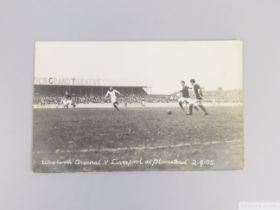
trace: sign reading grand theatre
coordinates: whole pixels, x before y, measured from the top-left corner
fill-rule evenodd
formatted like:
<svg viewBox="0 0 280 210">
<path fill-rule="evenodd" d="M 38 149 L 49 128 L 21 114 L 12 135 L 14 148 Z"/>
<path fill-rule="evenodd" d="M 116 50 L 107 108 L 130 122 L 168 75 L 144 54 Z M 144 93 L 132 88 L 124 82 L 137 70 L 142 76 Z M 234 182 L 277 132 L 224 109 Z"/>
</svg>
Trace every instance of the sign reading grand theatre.
<svg viewBox="0 0 280 210">
<path fill-rule="evenodd" d="M 147 86 L 147 82 L 137 81 L 126 81 L 102 79 L 96 78 L 98 79 L 94 79 L 88 78 L 90 79 L 76 78 L 66 78 L 48 77 L 35 77 L 34 80 L 34 84 L 37 85 L 57 85 L 76 86 Z"/>
</svg>

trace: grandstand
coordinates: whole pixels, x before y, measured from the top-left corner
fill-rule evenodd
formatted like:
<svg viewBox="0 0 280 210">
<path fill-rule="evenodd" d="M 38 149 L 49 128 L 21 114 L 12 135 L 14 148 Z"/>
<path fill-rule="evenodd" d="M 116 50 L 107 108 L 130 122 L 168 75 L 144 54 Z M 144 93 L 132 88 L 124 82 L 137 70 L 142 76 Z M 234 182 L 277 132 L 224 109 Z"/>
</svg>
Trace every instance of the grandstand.
<svg viewBox="0 0 280 210">
<path fill-rule="evenodd" d="M 71 95 L 76 104 L 86 104 L 107 103 L 108 101 L 104 96 L 111 85 L 121 92 L 123 96 L 119 98 L 120 102 L 131 104 L 139 103 L 143 100 L 148 103 L 177 103 L 178 97 L 173 94 L 162 95 L 156 94 L 151 94 L 151 89 L 147 83 L 136 81 L 120 81 L 112 80 L 90 79 L 62 78 L 54 78 L 51 77 L 47 78 L 35 78 L 34 83 L 34 93 L 33 104 L 42 106 L 52 104 L 61 104 L 61 103 L 66 91 L 68 91 Z M 209 104 L 230 103 L 242 103 L 242 90 L 224 90 L 219 88 L 216 90 L 204 90 L 204 102 Z"/>
<path fill-rule="evenodd" d="M 124 95 L 139 95 L 143 96 L 147 95 L 150 89 L 146 83 L 137 81 L 122 81 L 112 80 L 90 79 L 64 78 L 55 78 L 51 77 L 45 78 L 40 77 L 34 79 L 34 104 L 53 104 L 60 103 L 66 91 L 71 94 L 76 103 L 100 103 L 105 102 L 104 96 L 111 85 L 116 88 Z"/>
<path fill-rule="evenodd" d="M 60 96 L 64 95 L 65 91 L 71 92 L 72 95 L 90 95 L 103 96 L 106 92 L 110 86 L 117 87 L 119 91 L 120 91 L 124 94 L 141 94 L 146 95 L 149 89 L 147 84 L 143 82 L 135 81 L 122 81 L 112 80 L 90 79 L 63 78 L 56 78 L 50 77 L 48 78 L 35 78 L 34 83 L 34 94 L 46 96 Z"/>
</svg>

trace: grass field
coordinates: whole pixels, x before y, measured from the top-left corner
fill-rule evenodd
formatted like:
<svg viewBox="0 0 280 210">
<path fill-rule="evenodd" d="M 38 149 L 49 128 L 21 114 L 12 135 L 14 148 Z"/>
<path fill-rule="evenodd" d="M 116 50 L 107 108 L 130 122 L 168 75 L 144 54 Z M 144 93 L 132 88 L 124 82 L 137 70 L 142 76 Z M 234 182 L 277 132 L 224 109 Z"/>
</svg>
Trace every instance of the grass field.
<svg viewBox="0 0 280 210">
<path fill-rule="evenodd" d="M 83 109 L 34 109 L 33 144 L 33 171 L 38 172 L 95 171 L 134 170 L 175 170 L 238 169 L 243 168 L 243 135 L 242 106 L 234 107 L 208 107 L 210 116 L 205 116 L 200 112 L 194 112 L 194 116 L 187 116 L 178 108 L 171 108 L 173 114 L 167 116 L 165 108 L 133 108 L 123 109 L 119 112 L 109 108 Z"/>
</svg>

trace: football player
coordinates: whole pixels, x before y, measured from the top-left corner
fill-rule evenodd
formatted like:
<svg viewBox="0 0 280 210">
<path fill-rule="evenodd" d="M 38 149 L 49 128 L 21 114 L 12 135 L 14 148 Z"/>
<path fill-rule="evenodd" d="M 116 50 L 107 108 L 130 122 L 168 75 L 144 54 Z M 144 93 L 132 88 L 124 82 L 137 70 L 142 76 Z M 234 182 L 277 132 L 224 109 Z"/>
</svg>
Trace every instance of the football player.
<svg viewBox="0 0 280 210">
<path fill-rule="evenodd" d="M 189 91 L 190 87 L 189 87 L 185 85 L 185 81 L 181 81 L 180 83 L 182 87 L 183 88 L 179 91 L 181 96 L 180 97 L 178 102 L 180 107 L 183 111 L 185 110 L 184 105 L 184 103 L 188 105 L 192 105 L 193 103 L 193 101 L 190 96 Z"/>
<path fill-rule="evenodd" d="M 71 105 L 75 108 L 76 106 L 77 105 L 73 102 L 71 94 L 67 91 L 65 92 L 65 96 L 62 102 L 63 102 L 64 109 L 65 108 L 69 108 L 70 104 Z"/>
<path fill-rule="evenodd" d="M 119 104 L 117 100 L 117 94 L 120 95 L 121 95 L 119 91 L 118 91 L 112 87 L 110 87 L 105 96 L 106 99 L 109 95 L 110 96 L 110 100 L 116 110 L 119 111 L 118 104 Z"/>
<path fill-rule="evenodd" d="M 201 88 L 199 85 L 199 84 L 196 83 L 195 79 L 191 79 L 190 82 L 192 84 L 195 97 L 194 102 L 192 105 L 191 103 L 190 108 L 190 113 L 188 114 L 192 115 L 192 114 L 193 104 L 197 106 L 203 111 L 205 115 L 208 115 L 208 113 L 205 107 L 202 105 L 203 95 Z"/>
</svg>

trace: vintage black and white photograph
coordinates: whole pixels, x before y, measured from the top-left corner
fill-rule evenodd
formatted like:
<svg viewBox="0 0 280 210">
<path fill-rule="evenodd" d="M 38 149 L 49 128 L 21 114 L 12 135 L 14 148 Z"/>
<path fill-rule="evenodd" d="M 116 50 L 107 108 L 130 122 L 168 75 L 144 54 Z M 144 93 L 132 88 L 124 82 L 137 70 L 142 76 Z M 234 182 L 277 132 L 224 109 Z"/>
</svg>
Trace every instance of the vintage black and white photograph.
<svg viewBox="0 0 280 210">
<path fill-rule="evenodd" d="M 40 173 L 75 172 L 108 171 L 146 171 L 163 170 L 167 171 L 198 170 L 242 170 L 244 165 L 243 154 L 243 117 L 242 42 L 238 40 L 226 40 L 222 41 L 124 41 L 66 42 L 43 41 L 35 43 L 35 64 L 33 90 L 33 140 L 32 159 L 33 171 Z"/>
</svg>

